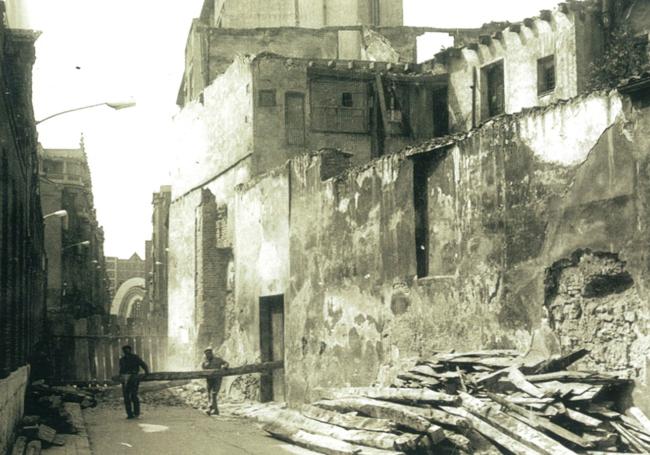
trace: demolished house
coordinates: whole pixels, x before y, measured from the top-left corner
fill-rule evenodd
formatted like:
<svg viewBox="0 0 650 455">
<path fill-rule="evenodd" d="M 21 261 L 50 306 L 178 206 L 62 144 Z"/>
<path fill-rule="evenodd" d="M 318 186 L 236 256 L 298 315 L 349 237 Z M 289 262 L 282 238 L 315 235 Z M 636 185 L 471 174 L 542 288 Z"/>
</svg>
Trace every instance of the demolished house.
<svg viewBox="0 0 650 455">
<path fill-rule="evenodd" d="M 194 367 L 204 346 L 212 345 L 232 366 L 283 359 L 285 367 L 268 375 L 250 375 L 226 380 L 224 390 L 229 396 L 288 402 L 290 407 L 321 398 L 320 388 L 394 385 L 399 375 L 436 351 L 511 350 L 525 354 L 536 331 L 546 328 L 557 338 L 557 355 L 584 348 L 590 352 L 572 366 L 634 382 L 633 400 L 646 412 L 650 337 L 648 323 L 648 149 L 648 74 L 620 82 L 615 90 L 589 90 L 591 67 L 602 57 L 613 21 L 626 15 L 607 10 L 600 1 L 571 2 L 473 40 L 466 36 L 428 62 L 344 60 L 328 55 L 293 55 L 291 48 L 246 50 L 225 67 L 222 54 L 201 51 L 186 68 L 176 123 L 183 156 L 178 165 L 169 223 L 169 330 L 171 366 Z M 259 35 L 260 30 L 206 28 L 202 36 Z M 197 67 L 210 70 L 193 83 Z M 288 29 L 295 41 L 302 31 Z"/>
</svg>

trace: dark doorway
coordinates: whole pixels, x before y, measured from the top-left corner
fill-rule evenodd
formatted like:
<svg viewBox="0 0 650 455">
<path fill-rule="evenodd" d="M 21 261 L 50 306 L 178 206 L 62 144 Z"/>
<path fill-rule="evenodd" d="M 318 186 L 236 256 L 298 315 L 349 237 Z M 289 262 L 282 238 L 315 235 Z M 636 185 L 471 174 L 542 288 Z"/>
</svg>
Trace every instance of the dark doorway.
<svg viewBox="0 0 650 455">
<path fill-rule="evenodd" d="M 438 137 L 446 135 L 449 133 L 449 123 L 448 100 L 448 91 L 447 86 L 433 89 L 433 116 L 434 136 Z"/>
<path fill-rule="evenodd" d="M 481 93 L 485 99 L 484 104 L 484 118 L 489 118 L 504 113 L 505 98 L 504 79 L 504 65 L 502 60 L 482 68 L 482 83 L 484 83 L 485 90 Z"/>
<path fill-rule="evenodd" d="M 285 95 L 285 128 L 286 140 L 288 145 L 296 145 L 301 146 L 305 145 L 305 119 L 304 94 L 297 92 L 287 92 Z"/>
<path fill-rule="evenodd" d="M 284 299 L 282 294 L 277 296 L 260 297 L 260 340 L 261 358 L 262 362 L 266 362 L 278 360 L 284 360 Z M 285 401 L 285 390 L 284 369 L 261 375 L 260 384 L 260 402 Z"/>
</svg>

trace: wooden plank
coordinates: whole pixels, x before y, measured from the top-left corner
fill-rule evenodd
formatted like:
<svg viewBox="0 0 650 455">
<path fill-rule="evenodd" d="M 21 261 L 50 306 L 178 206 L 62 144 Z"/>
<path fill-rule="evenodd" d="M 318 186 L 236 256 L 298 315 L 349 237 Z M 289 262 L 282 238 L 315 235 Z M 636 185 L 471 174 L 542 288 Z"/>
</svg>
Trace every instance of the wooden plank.
<svg viewBox="0 0 650 455">
<path fill-rule="evenodd" d="M 391 420 L 365 417 L 361 417 L 356 415 L 346 414 L 341 414 L 337 412 L 330 411 L 310 405 L 304 405 L 301 409 L 302 414 L 312 419 L 350 429 L 358 429 L 370 431 L 389 432 L 395 431 L 396 426 Z"/>
<path fill-rule="evenodd" d="M 179 380 L 204 379 L 214 377 L 220 377 L 233 376 L 254 373 L 271 371 L 283 368 L 283 361 L 279 361 L 267 362 L 217 370 L 209 370 L 178 372 L 152 372 L 147 375 L 143 374 L 138 375 L 139 381 L 160 381 Z M 119 381 L 119 377 L 114 377 L 112 380 Z"/>
<path fill-rule="evenodd" d="M 490 423 L 497 427 L 522 443 L 536 450 L 549 455 L 555 455 L 559 454 L 568 455 L 575 455 L 575 453 L 544 434 L 504 413 L 498 410 L 495 406 L 487 404 L 476 398 L 466 393 L 461 392 L 462 404 L 463 408 L 475 415 L 488 419 Z"/>
<path fill-rule="evenodd" d="M 526 375 L 526 380 L 532 383 L 553 381 L 568 382 L 585 382 L 593 384 L 620 384 L 629 383 L 630 380 L 616 377 L 616 376 L 599 373 L 583 371 L 558 371 L 556 372 L 540 374 Z"/>
<path fill-rule="evenodd" d="M 265 431 L 278 439 L 292 443 L 307 449 L 312 450 L 328 455 L 354 455 L 359 454 L 360 450 L 348 443 L 330 437 L 313 435 L 303 431 L 294 426 L 291 426 L 284 423 L 276 422 L 267 424 L 263 427 Z"/>
<path fill-rule="evenodd" d="M 538 374 L 554 372 L 565 370 L 569 366 L 589 354 L 590 351 L 585 349 L 581 349 L 567 355 L 547 360 L 534 369 L 533 373 Z"/>
<path fill-rule="evenodd" d="M 628 409 L 628 413 L 636 419 L 647 434 L 650 434 L 650 419 L 644 414 L 642 410 L 637 407 L 632 407 Z"/>
<path fill-rule="evenodd" d="M 488 397 L 502 406 L 524 418 L 526 424 L 539 430 L 545 430 L 550 432 L 565 440 L 584 448 L 592 448 L 595 446 L 578 435 L 558 425 L 553 423 L 542 417 L 537 416 L 536 414 L 508 401 L 507 399 L 491 393 L 487 393 Z"/>
<path fill-rule="evenodd" d="M 565 415 L 569 418 L 586 426 L 597 428 L 604 423 L 600 420 L 575 410 L 567 407 L 566 410 Z"/>
<path fill-rule="evenodd" d="M 264 430 L 276 438 L 287 441 L 307 449 L 330 455 L 403 455 L 403 452 L 382 450 L 378 449 L 360 447 L 331 437 L 311 434 L 289 424 L 279 422 L 275 422 L 264 425 Z"/>
<path fill-rule="evenodd" d="M 486 357 L 497 357 L 501 356 L 516 357 L 521 355 L 521 353 L 517 351 L 513 350 L 484 350 L 482 351 L 474 351 L 455 353 L 439 353 L 433 356 L 429 361 L 434 363 L 437 362 L 450 361 L 458 358 L 467 357 L 475 357 L 479 358 Z"/>
<path fill-rule="evenodd" d="M 633 449 L 637 450 L 642 453 L 650 453 L 650 444 L 646 444 L 632 434 L 622 425 L 615 422 L 609 422 L 617 431 L 621 436 Z"/>
<path fill-rule="evenodd" d="M 479 358 L 479 359 L 468 357 L 461 357 L 449 361 L 448 363 L 455 365 L 461 365 L 478 366 L 487 367 L 492 369 L 497 368 L 507 368 L 512 366 L 515 359 L 506 357 L 497 357 Z"/>
<path fill-rule="evenodd" d="M 543 398 L 546 396 L 546 392 L 535 386 L 531 383 L 527 381 L 523 374 L 516 368 L 512 368 L 508 373 L 507 380 L 512 384 L 518 389 L 531 396 L 537 398 Z"/>
<path fill-rule="evenodd" d="M 471 413 L 464 409 L 442 406 L 442 409 L 450 413 L 455 413 L 469 422 L 475 430 L 490 440 L 502 446 L 515 455 L 539 455 L 539 452 L 530 448 L 485 422 Z"/>
<path fill-rule="evenodd" d="M 460 399 L 456 396 L 425 389 L 396 388 L 350 387 L 348 388 L 340 388 L 320 389 L 316 391 L 323 398 L 332 399 L 354 397 L 363 397 L 403 403 L 434 404 L 439 404 L 454 405 L 459 403 Z"/>
<path fill-rule="evenodd" d="M 355 411 L 360 412 L 371 417 L 391 420 L 398 424 L 416 432 L 428 434 L 434 443 L 437 443 L 444 439 L 444 431 L 438 426 L 433 424 L 423 417 L 407 410 L 404 410 L 399 404 L 367 398 L 341 398 L 337 399 L 320 401 L 313 404 L 322 408 L 340 412 L 348 412 Z"/>
<path fill-rule="evenodd" d="M 326 436 L 350 443 L 387 450 L 414 450 L 417 446 L 421 435 L 411 434 L 396 435 L 396 434 L 384 432 L 376 432 L 364 430 L 351 430 L 327 423 L 305 417 L 297 411 L 291 410 L 277 410 L 273 418 L 276 421 L 280 421 L 293 426 L 309 433 Z"/>
</svg>

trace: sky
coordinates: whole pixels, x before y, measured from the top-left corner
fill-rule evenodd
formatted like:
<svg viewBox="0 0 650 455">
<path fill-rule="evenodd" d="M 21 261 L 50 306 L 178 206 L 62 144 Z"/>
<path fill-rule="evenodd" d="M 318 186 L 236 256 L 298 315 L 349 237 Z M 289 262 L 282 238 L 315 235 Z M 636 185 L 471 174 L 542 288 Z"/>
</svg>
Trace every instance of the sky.
<svg viewBox="0 0 650 455">
<path fill-rule="evenodd" d="M 199 12 L 204 0 L 8 0 L 9 15 L 16 4 L 22 6 L 22 23 L 15 25 L 42 31 L 37 43 L 37 60 L 34 68 L 33 95 L 36 120 L 67 109 L 103 102 L 134 100 L 137 107 L 118 111 L 103 107 L 85 110 L 52 119 L 38 126 L 39 140 L 45 148 L 77 148 L 83 132 L 93 182 L 94 200 L 98 218 L 105 231 L 105 255 L 128 258 L 134 251 L 144 257 L 144 241 L 151 238 L 151 195 L 162 185 L 169 184 L 174 155 L 184 150 L 170 150 L 167 133 L 177 109 L 175 101 L 184 67 L 184 49 L 191 21 Z M 552 9 L 559 0 L 404 0 L 405 25 L 443 27 L 476 27 L 485 22 L 506 20 L 515 21 L 538 14 L 540 9 Z M 439 50 L 440 42 L 432 38 L 420 43 L 431 55 Z"/>
</svg>

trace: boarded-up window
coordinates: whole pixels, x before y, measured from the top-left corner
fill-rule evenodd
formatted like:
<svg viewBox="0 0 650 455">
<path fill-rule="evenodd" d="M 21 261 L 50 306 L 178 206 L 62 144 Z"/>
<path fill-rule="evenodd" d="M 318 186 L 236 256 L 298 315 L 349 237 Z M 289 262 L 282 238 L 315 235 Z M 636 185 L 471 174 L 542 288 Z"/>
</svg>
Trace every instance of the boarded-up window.
<svg viewBox="0 0 650 455">
<path fill-rule="evenodd" d="M 354 81 L 317 80 L 311 82 L 311 129 L 315 131 L 350 133 L 365 133 L 369 132 L 368 121 L 368 89 L 366 83 Z"/>
<path fill-rule="evenodd" d="M 556 85 L 555 60 L 554 54 L 549 56 L 545 57 L 538 60 L 538 94 L 542 94 L 553 91 Z"/>
</svg>

